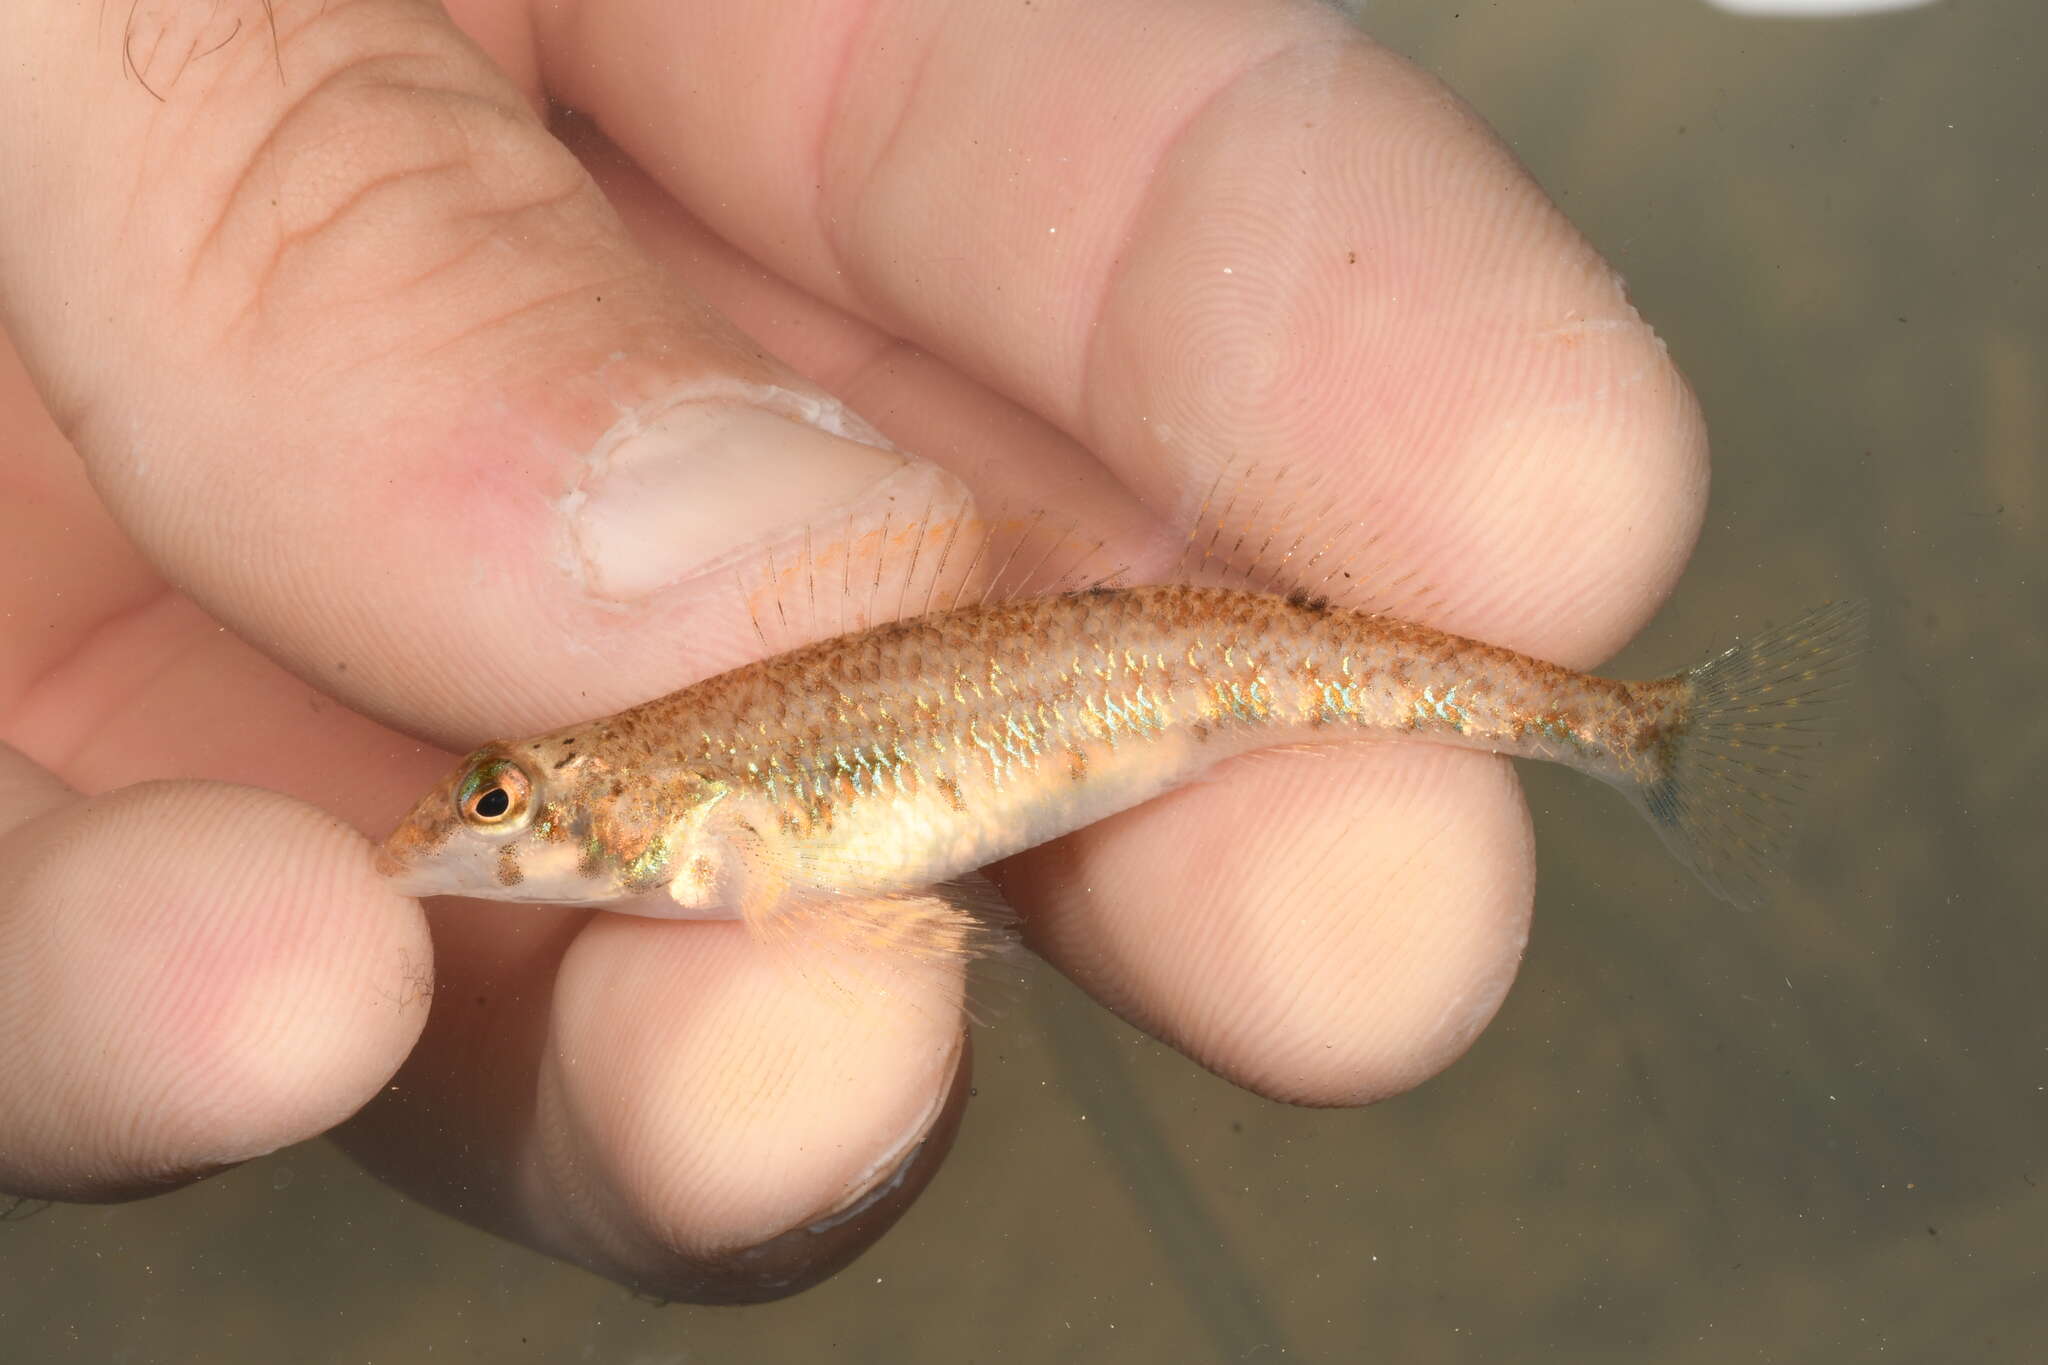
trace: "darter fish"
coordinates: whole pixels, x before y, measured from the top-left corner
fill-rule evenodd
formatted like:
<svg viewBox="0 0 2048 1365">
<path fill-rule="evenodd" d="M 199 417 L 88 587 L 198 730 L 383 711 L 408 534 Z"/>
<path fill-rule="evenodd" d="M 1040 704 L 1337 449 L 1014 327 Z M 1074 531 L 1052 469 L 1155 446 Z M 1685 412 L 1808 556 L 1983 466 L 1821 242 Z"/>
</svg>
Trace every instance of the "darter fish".
<svg viewBox="0 0 2048 1365">
<path fill-rule="evenodd" d="M 1001 936 L 974 897 L 954 890 L 976 869 L 1159 795 L 1231 756 L 1262 748 L 1397 737 L 1563 763 L 1617 787 L 1716 893 L 1750 900 L 1788 821 L 1793 788 L 1822 736 L 1813 723 L 1861 646 L 1864 614 L 1856 603 L 1826 606 L 1783 628 L 1756 634 L 1689 670 L 1646 681 L 1612 681 L 1399 618 L 1340 606 L 1313 592 L 1187 583 L 1106 585 L 949 606 L 810 642 L 609 716 L 477 750 L 420 802 L 381 846 L 378 866 L 406 892 L 608 907 L 651 916 L 744 919 L 762 931 L 851 916 L 869 938 L 932 957 L 970 956 Z"/>
</svg>

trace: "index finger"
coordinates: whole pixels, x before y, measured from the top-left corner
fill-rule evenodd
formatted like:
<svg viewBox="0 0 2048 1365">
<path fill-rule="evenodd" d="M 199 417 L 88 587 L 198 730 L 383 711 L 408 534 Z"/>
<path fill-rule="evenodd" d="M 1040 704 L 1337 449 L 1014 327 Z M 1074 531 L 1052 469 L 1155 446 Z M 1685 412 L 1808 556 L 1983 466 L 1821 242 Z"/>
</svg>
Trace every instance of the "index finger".
<svg viewBox="0 0 2048 1365">
<path fill-rule="evenodd" d="M 1689 549 L 1705 500 L 1704 441 L 1691 396 L 1615 276 L 1457 99 L 1321 7 L 1272 1 L 969 7 L 896 0 L 793 25 L 752 11 L 621 4 L 548 11 L 541 78 L 643 164 L 694 217 L 829 303 L 940 355 L 1086 444 L 1165 518 L 1185 523 L 1225 465 L 1280 463 L 1316 476 L 1327 501 L 1304 518 L 1330 530 L 1362 527 L 1379 577 L 1414 574 L 1436 623 L 1566 662 L 1586 664 L 1624 640 L 1666 593 Z M 1364 1100 L 1413 1084 L 1460 1052 L 1503 999 L 1526 935 L 1534 868 L 1526 813 L 1506 768 L 1485 756 L 1390 746 L 1332 757 L 1276 757 L 1099 825 L 1013 864 L 1005 886 L 1028 908 L 1037 944 L 1102 999 L 1225 1074 L 1268 1093 L 1316 1103 Z M 677 53 L 719 53 L 683 83 L 668 78 Z M 770 76 L 786 99 L 748 99 Z"/>
<path fill-rule="evenodd" d="M 1326 522 L 1367 526 L 1385 563 L 1428 578 L 1442 624 L 1575 664 L 1591 662 L 1623 641 L 1670 588 L 1695 533 L 1705 493 L 1704 442 L 1690 394 L 1614 275 L 1479 121 L 1454 96 L 1322 6 L 1285 0 L 1139 1 L 987 7 L 890 0 L 867 7 L 824 7 L 802 24 L 750 7 L 589 4 L 540 12 L 542 79 L 561 101 L 589 114 L 695 215 L 727 240 L 830 302 L 942 356 L 1047 417 L 1095 452 L 1164 515 L 1184 522 L 1225 463 L 1282 463 L 1331 474 Z M 708 52 L 684 82 L 672 79 L 676 61 Z"/>
<path fill-rule="evenodd" d="M 706 609 L 731 564 L 820 518 L 931 497 L 939 477 L 871 440 L 857 420 L 768 358 L 637 252 L 597 191 L 506 80 L 426 4 L 139 6 L 108 34 L 88 6 L 43 0 L 0 9 L 0 45 L 41 74 L 0 91 L 0 303 L 38 383 L 107 502 L 164 576 L 308 678 L 418 732 L 469 740 L 605 710 L 667 689 L 746 650 L 744 625 Z M 907 1007 L 825 1049 L 786 1003 L 810 987 L 777 979 L 727 936 L 725 992 L 656 1000 L 633 1010 L 646 1045 L 620 1050 L 609 969 L 630 959 L 613 943 L 435 1016 L 423 1077 L 384 1135 L 390 1147 L 431 1159 L 470 1132 L 458 1170 L 426 1160 L 422 1182 L 549 1248 L 643 1283 L 688 1283 L 690 1252 L 732 1253 L 799 1226 L 769 1278 L 782 1287 L 880 1231 L 936 1160 L 961 1057 L 957 1013 Z M 281 713 L 248 714 L 281 692 L 215 671 L 153 716 L 156 744 L 107 759 L 103 779 L 218 761 L 218 734 L 277 736 L 275 769 L 317 802 L 354 806 L 375 776 L 316 761 L 325 703 L 295 688 Z M 332 932 L 420 932 L 418 914 L 371 874 L 364 846 L 292 806 L 279 866 L 343 865 L 328 896 L 283 900 L 270 920 L 234 919 L 266 949 L 225 964 L 301 961 L 331 940 L 293 934 L 307 908 Z M 355 1021 L 265 991 L 352 1062 L 391 1065 L 394 1027 L 354 1046 Z M 448 980 L 505 981 L 505 933 L 454 936 L 436 925 Z M 587 1045 L 649 1084 L 541 1092 L 542 1067 Z M 252 833 L 243 800 L 197 810 L 211 837 L 186 852 L 198 889 L 236 878 L 197 859 Z M 128 932 L 108 954 L 180 1003 L 184 960 L 151 958 L 157 940 Z M 729 1161 L 736 1100 L 755 1128 L 817 1139 L 770 1162 Z M 546 1115 L 584 1140 L 535 1155 L 526 1138 Z M 627 1167 L 606 1164 L 638 1132 L 692 1134 L 704 1144 L 645 1143 Z M 243 1030 L 234 1056 L 276 1063 L 273 1034 Z M 183 923 L 184 899 L 149 895 L 136 915 Z M 103 649 L 79 673 L 136 687 Z M 93 903 L 93 886 L 77 882 L 30 909 Z M 200 994 L 209 1002 L 246 996 L 232 971 Z M 219 631 L 187 611 L 174 629 L 210 641 Z M 58 698 L 89 733 L 97 701 Z M 631 1257 L 603 1239 L 629 1227 L 638 1236 Z M 704 1048 L 679 1055 L 664 1018 Z M 58 944 L 61 968 L 102 961 Z M 125 1087 L 108 1093 L 117 1117 L 135 1104 Z"/>
</svg>

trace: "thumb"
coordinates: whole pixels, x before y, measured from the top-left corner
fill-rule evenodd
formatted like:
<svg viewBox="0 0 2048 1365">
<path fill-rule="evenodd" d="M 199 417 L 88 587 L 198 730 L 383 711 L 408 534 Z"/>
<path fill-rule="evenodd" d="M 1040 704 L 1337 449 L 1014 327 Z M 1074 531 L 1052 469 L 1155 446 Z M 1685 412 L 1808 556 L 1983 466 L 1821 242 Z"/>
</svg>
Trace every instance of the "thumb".
<svg viewBox="0 0 2048 1365">
<path fill-rule="evenodd" d="M 290 8 L 248 4 L 141 7 L 120 35 L 101 33 L 94 7 L 33 0 L 0 13 L 0 41 L 44 78 L 0 91 L 0 298 L 32 370 L 115 515 L 173 581 L 278 659 L 373 715 L 456 744 L 616 708 L 735 661 L 748 632 L 725 569 L 805 526 L 929 503 L 946 476 L 894 453 L 849 414 L 772 361 L 642 257 L 582 168 L 549 134 L 538 113 L 433 6 L 401 0 Z"/>
</svg>

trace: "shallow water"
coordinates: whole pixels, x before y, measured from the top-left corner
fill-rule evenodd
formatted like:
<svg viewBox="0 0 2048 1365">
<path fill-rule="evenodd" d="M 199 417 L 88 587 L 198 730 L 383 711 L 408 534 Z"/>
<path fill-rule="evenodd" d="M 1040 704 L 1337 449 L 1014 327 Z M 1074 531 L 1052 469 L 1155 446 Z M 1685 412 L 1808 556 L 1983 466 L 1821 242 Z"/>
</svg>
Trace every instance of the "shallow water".
<svg viewBox="0 0 2048 1365">
<path fill-rule="evenodd" d="M 1619 269 L 1695 384 L 1715 432 L 1716 484 L 1707 534 L 1676 599 L 1615 668 L 1660 671 L 1760 617 L 1846 593 L 1871 599 L 1877 643 L 1864 694 L 1799 853 L 1794 884 L 1769 912 L 1733 912 L 1689 881 L 1612 795 L 1561 773 L 1526 772 L 1544 861 L 1535 938 L 1502 1017 L 1459 1066 L 1413 1095 L 1362 1113 L 1300 1112 L 1246 1096 L 1103 1015 L 1047 971 L 978 1043 L 977 1099 L 947 1170 L 898 1228 L 839 1279 L 787 1303 L 738 1311 L 659 1306 L 405 1204 L 321 1145 L 292 1150 L 173 1196 L 111 1210 L 58 1207 L 0 1228 L 0 1355 L 25 1361 L 588 1360 L 648 1365 L 761 1358 L 907 1362 L 1090 1360 L 2026 1361 L 2048 1340 L 2048 962 L 2037 776 L 2048 763 L 2048 552 L 2041 492 L 2048 481 L 2048 14 L 2029 0 L 1957 1 L 1867 19 L 1806 23 L 1738 18 L 1690 0 L 1520 0 L 1511 6 L 1378 0 L 1367 26 L 1470 98 Z"/>
</svg>

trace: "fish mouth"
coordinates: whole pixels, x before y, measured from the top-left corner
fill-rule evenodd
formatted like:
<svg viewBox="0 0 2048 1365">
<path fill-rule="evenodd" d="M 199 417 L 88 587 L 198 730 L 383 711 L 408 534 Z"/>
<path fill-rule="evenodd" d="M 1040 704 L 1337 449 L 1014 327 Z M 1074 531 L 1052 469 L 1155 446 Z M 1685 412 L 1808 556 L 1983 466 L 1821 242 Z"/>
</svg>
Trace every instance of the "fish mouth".
<svg viewBox="0 0 2048 1365">
<path fill-rule="evenodd" d="M 445 893 L 448 889 L 440 883 L 444 880 L 432 869 L 418 867 L 401 860 L 387 846 L 380 846 L 374 851 L 373 866 L 378 875 L 386 880 L 392 889 L 404 895 L 418 898 Z"/>
</svg>

